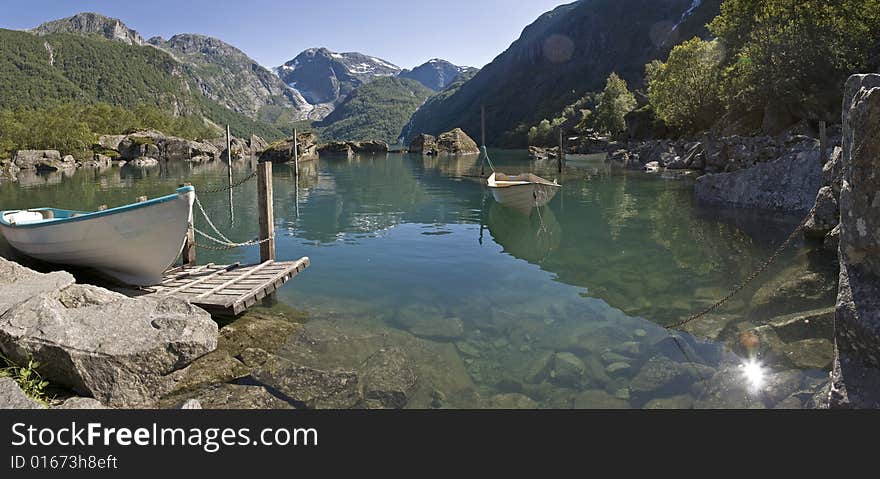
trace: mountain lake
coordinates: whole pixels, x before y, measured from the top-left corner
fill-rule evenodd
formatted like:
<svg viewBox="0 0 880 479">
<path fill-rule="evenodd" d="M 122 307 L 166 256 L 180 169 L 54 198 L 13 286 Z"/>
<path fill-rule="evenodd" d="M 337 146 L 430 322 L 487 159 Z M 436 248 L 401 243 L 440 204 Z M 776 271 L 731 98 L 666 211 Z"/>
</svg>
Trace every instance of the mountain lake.
<svg viewBox="0 0 880 479">
<path fill-rule="evenodd" d="M 798 338 L 796 328 L 768 327 L 769 322 L 785 314 L 832 307 L 836 293 L 835 255 L 797 242 L 762 277 L 713 313 L 675 333 L 663 328 L 713 304 L 758 267 L 789 234 L 800 218 L 781 214 L 696 206 L 692 192 L 693 177 L 682 173 L 651 174 L 611 169 L 601 156 L 571 156 L 561 177 L 555 163 L 529 161 L 525 151 L 489 151 L 496 168 L 508 174 L 530 171 L 564 185 L 551 203 L 527 216 L 496 203 L 480 179 L 479 157 L 425 157 L 413 155 L 330 157 L 302 164 L 298 181 L 291 165 L 274 165 L 274 202 L 278 260 L 311 257 L 311 266 L 278 292 L 275 304 L 248 312 L 301 323 L 311 341 L 315 366 L 356 368 L 376 349 L 401 351 L 408 357 L 419 386 L 409 399 L 407 407 L 501 408 L 577 408 L 806 407 L 815 388 L 827 378 L 832 336 Z M 0 201 L 5 209 L 47 206 L 86 210 L 129 203 L 139 196 L 155 197 L 170 193 L 185 180 L 200 189 L 226 184 L 226 164 L 217 162 L 205 164 L 171 163 L 148 169 L 116 167 L 100 171 L 81 168 L 70 174 L 19 172 L 19 184 L 0 184 Z M 252 240 L 257 235 L 256 180 L 233 191 L 231 209 L 227 192 L 199 196 L 215 224 L 234 241 Z M 818 277 L 829 293 L 780 299 L 775 279 L 807 272 Z M 259 262 L 257 247 L 222 251 L 198 250 L 198 263 Z M 759 351 L 745 349 L 742 332 L 761 331 Z M 236 179 L 254 170 L 256 160 L 236 162 Z M 281 344 L 279 355 L 297 358 L 302 345 Z M 0 254 L 33 265 L 18 256 L 0 239 Z M 196 227 L 209 230 L 196 208 Z"/>
</svg>

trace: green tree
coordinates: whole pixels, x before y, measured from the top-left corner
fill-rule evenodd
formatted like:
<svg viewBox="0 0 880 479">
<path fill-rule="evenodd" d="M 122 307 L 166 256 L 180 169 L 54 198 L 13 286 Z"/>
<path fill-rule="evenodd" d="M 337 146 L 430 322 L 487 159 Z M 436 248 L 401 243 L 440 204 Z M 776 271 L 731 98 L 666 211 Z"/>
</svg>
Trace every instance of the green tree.
<svg viewBox="0 0 880 479">
<path fill-rule="evenodd" d="M 649 100 L 658 117 L 668 126 L 683 132 L 693 132 L 710 127 L 717 119 L 723 108 L 719 97 L 721 77 L 722 51 L 718 42 L 706 42 L 696 37 L 673 48 L 666 63 L 656 61 L 646 65 L 646 76 Z"/>
<path fill-rule="evenodd" d="M 871 67 L 871 53 L 880 35 L 880 0 L 727 0 L 722 5 L 721 14 L 709 24 L 710 31 L 717 36 L 726 56 L 722 97 L 728 109 L 738 115 L 751 113 L 782 112 L 794 119 L 834 119 L 839 113 L 840 91 L 845 80 L 851 74 Z"/>
<path fill-rule="evenodd" d="M 597 130 L 604 133 L 616 134 L 626 130 L 625 115 L 635 109 L 637 103 L 635 97 L 629 90 L 626 82 L 615 73 L 611 73 L 607 80 L 605 90 L 599 95 L 598 104 L 593 114 L 595 119 L 594 123 Z"/>
</svg>

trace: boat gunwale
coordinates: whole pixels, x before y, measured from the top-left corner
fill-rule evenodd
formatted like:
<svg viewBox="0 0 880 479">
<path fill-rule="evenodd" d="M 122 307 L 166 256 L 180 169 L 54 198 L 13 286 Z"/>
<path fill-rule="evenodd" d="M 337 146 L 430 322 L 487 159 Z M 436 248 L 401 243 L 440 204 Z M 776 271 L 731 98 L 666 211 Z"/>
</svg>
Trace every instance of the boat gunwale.
<svg viewBox="0 0 880 479">
<path fill-rule="evenodd" d="M 135 210 L 172 201 L 178 198 L 183 194 L 196 191 L 193 186 L 185 186 L 179 188 L 172 194 L 138 203 L 132 203 L 104 210 L 91 212 L 84 212 L 47 207 L 40 208 L 7 210 L 0 211 L 0 225 L 11 228 L 34 228 L 83 221 Z M 16 212 L 21 211 L 63 211 L 82 214 L 65 218 L 58 218 L 46 219 L 36 222 L 20 224 L 9 223 L 5 218 L 7 213 Z"/>
</svg>

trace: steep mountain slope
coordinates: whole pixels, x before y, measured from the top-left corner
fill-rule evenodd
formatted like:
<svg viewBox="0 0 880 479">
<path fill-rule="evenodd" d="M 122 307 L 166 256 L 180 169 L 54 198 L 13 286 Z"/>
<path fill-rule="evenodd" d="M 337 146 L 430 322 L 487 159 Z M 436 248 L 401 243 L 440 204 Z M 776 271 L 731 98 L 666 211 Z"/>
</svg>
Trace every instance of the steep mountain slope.
<svg viewBox="0 0 880 479">
<path fill-rule="evenodd" d="M 36 35 L 45 35 L 57 33 L 73 33 L 99 36 L 131 45 L 145 45 L 144 40 L 138 32 L 129 28 L 118 19 L 107 17 L 96 13 L 84 12 L 70 17 L 51 21 L 40 25 L 31 30 Z"/>
<path fill-rule="evenodd" d="M 401 71 L 399 67 L 383 60 L 358 53 L 336 53 L 323 48 L 312 48 L 301 53 L 275 70 L 278 75 L 286 84 L 300 92 L 307 101 L 313 105 L 330 104 L 337 104 L 356 88 L 379 78 L 397 75 Z"/>
<path fill-rule="evenodd" d="M 193 87 L 183 65 L 161 50 L 148 46 L 138 46 L 88 35 L 74 34 L 48 34 L 40 36 L 25 32 L 0 29 L 0 104 L 4 108 L 43 108 L 57 102 L 95 103 L 100 102 L 131 108 L 143 104 L 156 106 L 167 112 L 177 115 L 199 115 L 219 124 L 229 123 L 238 135 L 258 134 L 267 137 L 279 137 L 279 131 L 226 108 L 206 97 Z"/>
<path fill-rule="evenodd" d="M 476 69 L 471 67 L 461 67 L 441 59 L 433 59 L 411 70 L 404 70 L 398 75 L 401 77 L 416 80 L 432 90 L 438 91 L 442 90 L 454 82 L 464 73 L 469 73 L 476 72 Z"/>
<path fill-rule="evenodd" d="M 719 11 L 720 0 L 581 0 L 546 13 L 525 29 L 519 39 L 469 81 L 447 94 L 426 103 L 413 117 L 409 137 L 421 133 L 435 134 L 459 126 L 472 136 L 479 134 L 480 104 L 485 104 L 487 112 L 487 141 L 494 144 L 510 143 L 514 140 L 504 135 L 522 124 L 530 124 L 557 111 L 586 93 L 600 90 L 609 74 L 614 70 L 632 85 L 641 83 L 646 62 L 664 55 L 676 44 L 695 35 L 708 35 L 704 24 Z"/>
<path fill-rule="evenodd" d="M 343 100 L 336 109 L 319 124 L 323 139 L 346 140 L 361 140 L 380 139 L 395 144 L 401 131 L 412 115 L 433 91 L 414 80 L 396 77 L 386 77 L 377 79 L 356 89 Z"/>
<path fill-rule="evenodd" d="M 150 44 L 168 52 L 176 59 L 185 65 L 188 71 L 206 97 L 234 111 L 243 113 L 253 118 L 258 116 L 261 110 L 268 105 L 284 109 L 292 109 L 292 119 L 305 119 L 313 108 L 296 92 L 289 88 L 274 74 L 260 65 L 240 50 L 216 38 L 195 34 L 178 34 L 166 41 L 160 37 L 155 37 L 148 40 Z"/>
</svg>

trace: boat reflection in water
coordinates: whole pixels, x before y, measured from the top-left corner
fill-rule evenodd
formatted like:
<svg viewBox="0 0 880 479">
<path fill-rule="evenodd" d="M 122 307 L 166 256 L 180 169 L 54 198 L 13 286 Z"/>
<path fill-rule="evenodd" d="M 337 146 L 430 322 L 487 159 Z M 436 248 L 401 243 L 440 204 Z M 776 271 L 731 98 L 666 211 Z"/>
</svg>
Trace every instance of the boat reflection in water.
<svg viewBox="0 0 880 479">
<path fill-rule="evenodd" d="M 497 203 L 493 202 L 489 208 L 488 217 L 488 228 L 493 239 L 504 248 L 504 252 L 518 258 L 534 264 L 541 264 L 548 256 L 552 252 L 558 248 L 561 241 L 562 229 L 553 211 L 548 207 L 533 208 L 530 214 L 526 215 L 519 210 Z"/>
</svg>

